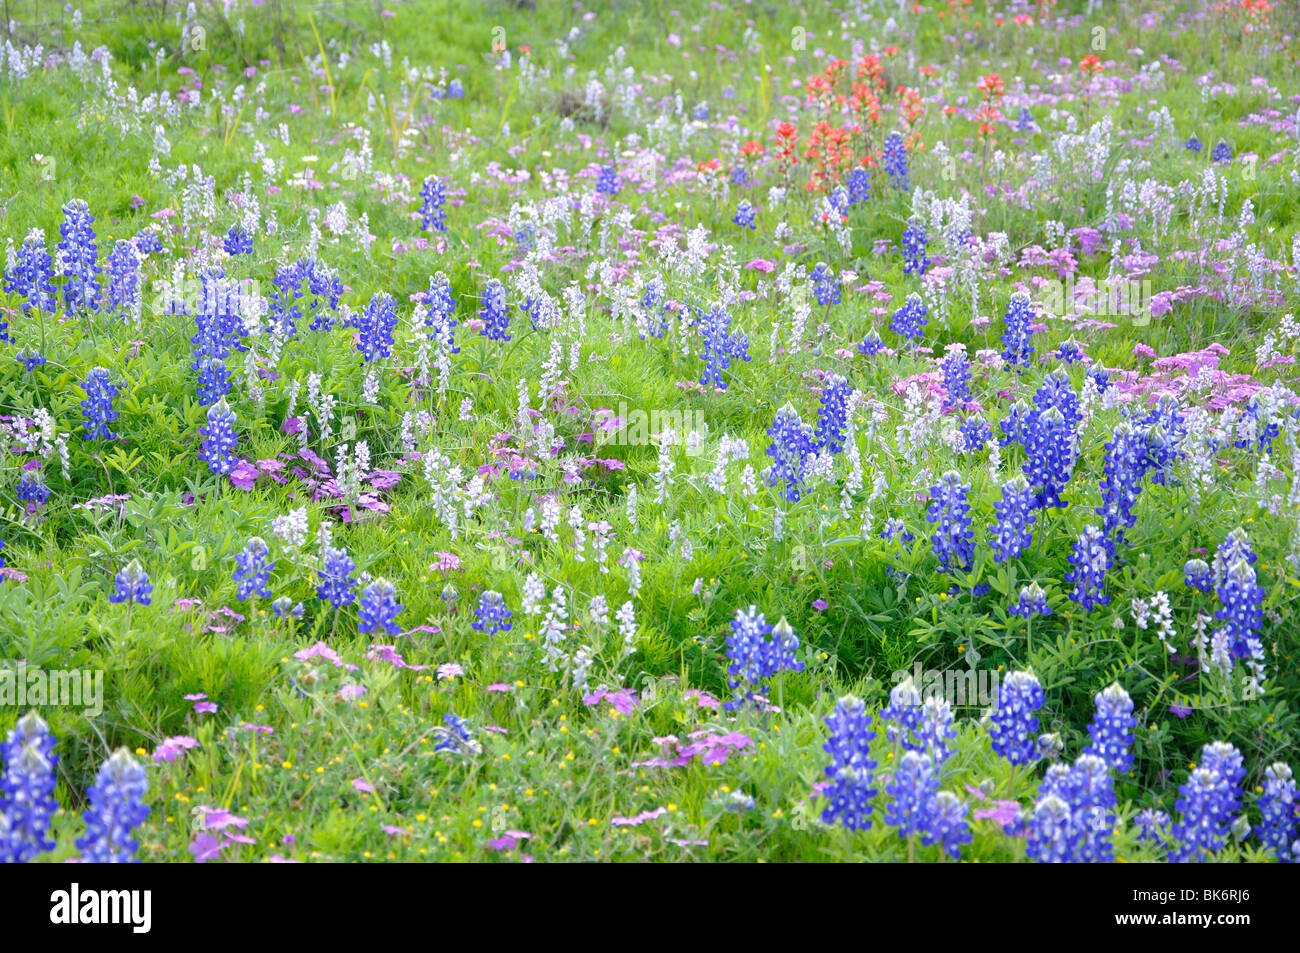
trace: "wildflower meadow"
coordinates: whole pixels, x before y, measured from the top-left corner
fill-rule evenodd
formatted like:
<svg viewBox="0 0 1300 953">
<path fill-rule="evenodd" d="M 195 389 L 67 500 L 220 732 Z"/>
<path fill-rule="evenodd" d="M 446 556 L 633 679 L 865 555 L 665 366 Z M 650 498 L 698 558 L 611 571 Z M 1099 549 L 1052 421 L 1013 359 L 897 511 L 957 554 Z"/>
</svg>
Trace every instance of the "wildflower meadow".
<svg viewBox="0 0 1300 953">
<path fill-rule="evenodd" d="M 1300 153 L 1299 6 L 1279 0 L 339 0 L 11 0 L 0 40 L 0 507 L 0 862 L 606 862 L 1294 862 L 1300 855 L 1295 777 L 1300 767 Z"/>
</svg>

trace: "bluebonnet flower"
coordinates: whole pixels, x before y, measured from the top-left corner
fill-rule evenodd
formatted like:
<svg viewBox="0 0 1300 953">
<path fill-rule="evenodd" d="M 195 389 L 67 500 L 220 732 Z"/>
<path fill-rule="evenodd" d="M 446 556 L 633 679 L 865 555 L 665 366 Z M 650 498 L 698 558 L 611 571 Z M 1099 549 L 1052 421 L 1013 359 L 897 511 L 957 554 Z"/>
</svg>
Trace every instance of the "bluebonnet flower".
<svg viewBox="0 0 1300 953">
<path fill-rule="evenodd" d="M 922 752 L 910 750 L 902 754 L 885 787 L 885 793 L 890 800 L 884 814 L 885 822 L 898 829 L 900 837 L 906 838 L 915 833 L 922 833 L 928 828 L 930 811 L 934 797 L 938 793 L 939 783 L 933 762 Z"/>
<path fill-rule="evenodd" d="M 1017 132 L 1022 132 L 1031 131 L 1035 124 L 1032 114 L 1027 107 L 1021 107 L 1017 117 L 1013 124 L 1014 128 Z"/>
<path fill-rule="evenodd" d="M 1298 859 L 1295 851 L 1297 828 L 1296 811 L 1296 785 L 1291 768 L 1285 763 L 1277 762 L 1266 768 L 1264 789 L 1257 800 L 1262 822 L 1253 829 L 1263 846 L 1272 850 L 1279 861 L 1292 862 Z"/>
<path fill-rule="evenodd" d="M 927 323 L 927 308 L 919 294 L 911 293 L 907 297 L 903 306 L 894 313 L 890 322 L 891 330 L 903 337 L 919 341 L 923 335 L 923 330 Z"/>
<path fill-rule="evenodd" d="M 1065 863 L 1073 860 L 1076 850 L 1077 834 L 1075 830 L 1070 806 L 1063 798 L 1051 793 L 1039 796 L 1028 822 L 1027 857 L 1040 863 Z"/>
<path fill-rule="evenodd" d="M 1084 356 L 1082 351 L 1076 342 L 1072 338 L 1062 343 L 1058 348 L 1056 352 L 1056 358 L 1066 364 L 1075 363 L 1081 361 Z"/>
<path fill-rule="evenodd" d="M 883 145 L 882 160 L 883 167 L 889 175 L 894 186 L 904 191 L 910 191 L 911 187 L 910 174 L 906 148 L 902 137 L 898 132 L 893 132 L 888 136 Z"/>
<path fill-rule="evenodd" d="M 509 631 L 512 626 L 511 622 L 512 612 L 506 605 L 502 594 L 494 590 L 486 590 L 482 594 L 478 603 L 474 610 L 475 618 L 471 623 L 471 628 L 491 637 L 501 631 Z"/>
<path fill-rule="evenodd" d="M 1257 561 L 1257 556 L 1250 543 L 1248 535 L 1242 527 L 1238 527 L 1227 535 L 1216 551 L 1212 567 L 1215 587 L 1223 585 L 1230 567 L 1239 560 L 1244 560 L 1252 567 Z"/>
<path fill-rule="evenodd" d="M 1065 575 L 1065 581 L 1075 583 L 1075 587 L 1069 597 L 1086 611 L 1109 603 L 1109 596 L 1104 592 L 1105 576 L 1111 564 L 1111 558 L 1102 533 L 1095 525 L 1088 524 L 1073 545 L 1069 561 L 1073 569 Z"/>
<path fill-rule="evenodd" d="M 140 301 L 140 282 L 139 273 L 140 257 L 134 244 L 126 240 L 116 240 L 106 262 L 105 273 L 107 278 L 106 299 L 106 311 L 113 315 L 124 316 L 134 312 Z"/>
<path fill-rule="evenodd" d="M 959 348 L 952 351 L 941 362 L 941 371 L 943 376 L 947 407 L 953 408 L 965 402 L 969 395 L 969 384 L 971 377 L 970 362 L 964 350 Z"/>
<path fill-rule="evenodd" d="M 647 283 L 640 302 L 642 308 L 646 315 L 646 333 L 641 335 L 643 340 L 647 335 L 661 339 L 667 331 L 669 323 L 665 284 L 662 279 L 656 276 L 651 278 Z"/>
<path fill-rule="evenodd" d="M 958 429 L 959 438 L 958 447 L 959 451 L 964 454 L 976 453 L 984 449 L 993 436 L 991 427 L 983 418 L 972 416 L 963 419 Z"/>
<path fill-rule="evenodd" d="M 755 216 L 756 218 L 756 211 L 752 204 L 747 200 L 742 199 L 738 203 L 732 222 L 736 225 L 754 230 L 756 229 Z"/>
<path fill-rule="evenodd" d="M 747 187 L 752 184 L 746 169 L 742 166 L 737 166 L 732 169 L 729 178 L 730 184 L 743 188 Z"/>
<path fill-rule="evenodd" d="M 868 201 L 871 196 L 870 176 L 866 168 L 856 165 L 848 174 L 846 182 L 851 204 L 856 204 Z"/>
<path fill-rule="evenodd" d="M 16 497 L 19 502 L 25 505 L 25 518 L 34 519 L 41 515 L 51 494 L 51 490 L 47 485 L 42 472 L 38 470 L 24 470 L 20 477 L 16 490 Z"/>
<path fill-rule="evenodd" d="M 1036 506 L 1063 508 L 1068 505 L 1059 494 L 1070 480 L 1076 456 L 1076 444 L 1074 431 L 1065 417 L 1055 406 L 1043 412 L 1031 412 L 1025 420 L 1025 447 L 1027 459 L 1021 468 L 1035 492 Z"/>
<path fill-rule="evenodd" d="M 747 700 L 752 700 L 755 689 L 782 670 L 802 671 L 805 665 L 795 659 L 794 654 L 799 645 L 799 639 L 784 617 L 774 626 L 767 623 L 764 615 L 751 605 L 747 610 L 737 610 L 735 619 L 730 623 L 731 631 L 725 640 L 729 664 L 727 670 L 729 687 L 736 693 L 736 697 L 723 705 L 728 710 L 735 710 Z"/>
<path fill-rule="evenodd" d="M 859 353 L 866 355 L 873 355 L 885 350 L 886 346 L 883 341 L 878 332 L 874 328 L 868 331 L 862 342 L 859 343 L 858 348 Z"/>
<path fill-rule="evenodd" d="M 902 237 L 902 247 L 904 262 L 904 274 L 914 273 L 919 276 L 925 274 L 932 262 L 926 255 L 928 239 L 925 224 L 919 220 L 914 218 L 910 219 Z"/>
<path fill-rule="evenodd" d="M 113 399 L 118 395 L 118 388 L 112 383 L 109 369 L 101 367 L 96 367 L 91 369 L 82 386 L 87 398 L 80 403 L 83 411 L 84 429 L 83 439 L 117 439 L 118 435 L 109 429 L 109 424 L 118 418 L 117 411 L 113 409 Z"/>
<path fill-rule="evenodd" d="M 1215 619 L 1225 623 L 1220 632 L 1229 649 L 1231 659 L 1251 659 L 1252 685 L 1258 689 L 1263 676 L 1263 646 L 1261 640 L 1263 621 L 1262 610 L 1264 591 L 1258 584 L 1255 569 L 1243 558 L 1238 558 L 1230 567 L 1217 588 L 1220 607 L 1215 613 Z"/>
<path fill-rule="evenodd" d="M 1034 713 L 1046 702 L 1045 693 L 1036 677 L 1029 671 L 1013 671 L 1002 680 L 998 692 L 997 706 L 992 714 L 989 732 L 993 750 L 1013 765 L 1024 766 L 1036 760 L 1036 738 L 1040 722 Z"/>
<path fill-rule="evenodd" d="M 700 380 L 701 384 L 725 389 L 726 384 L 720 372 L 729 368 L 733 360 L 749 361 L 748 347 L 749 341 L 746 335 L 732 332 L 730 316 L 721 304 L 715 304 L 702 317 L 696 312 L 703 345 L 702 354 L 705 366 Z"/>
<path fill-rule="evenodd" d="M 766 431 L 773 439 L 766 452 L 774 461 L 767 477 L 768 486 L 776 486 L 780 481 L 786 484 L 780 495 L 788 502 L 798 502 L 804 491 L 804 481 L 808 458 L 816 452 L 816 441 L 812 433 L 799 417 L 791 405 L 787 403 L 776 414 L 773 425 Z"/>
<path fill-rule="evenodd" d="M 961 482 L 960 474 L 951 470 L 944 473 L 937 484 L 930 489 L 931 499 L 927 507 L 926 518 L 928 522 L 938 524 L 931 538 L 933 550 L 939 561 L 939 571 L 959 570 L 968 572 L 973 562 L 974 548 L 968 495 L 972 485 Z"/>
<path fill-rule="evenodd" d="M 1098 394 L 1104 394 L 1111 385 L 1109 374 L 1107 370 L 1099 365 L 1094 364 L 1086 373 L 1086 377 L 1093 382 L 1096 387 Z"/>
<path fill-rule="evenodd" d="M 838 215 L 840 220 L 846 220 L 847 213 L 851 203 L 851 197 L 847 189 L 842 185 L 837 185 L 826 198 L 826 202 L 834 212 Z"/>
<path fill-rule="evenodd" d="M 1122 422 L 1116 426 L 1111 441 L 1105 445 L 1106 454 L 1103 465 L 1103 478 L 1100 484 L 1102 504 L 1096 511 L 1102 518 L 1102 530 L 1113 552 L 1115 546 L 1123 541 L 1124 530 L 1136 524 L 1135 507 L 1147 469 L 1146 431 L 1135 428 L 1128 422 Z"/>
<path fill-rule="evenodd" d="M 1020 588 L 1017 598 L 1007 609 L 1010 614 L 1029 619 L 1036 615 L 1049 616 L 1053 613 L 1047 601 L 1045 592 L 1039 584 L 1034 582 Z"/>
<path fill-rule="evenodd" d="M 151 808 L 142 802 L 148 789 L 147 773 L 125 748 L 119 748 L 100 768 L 95 783 L 87 792 L 90 805 L 84 814 L 87 833 L 76 841 L 83 860 L 90 863 L 113 863 L 134 862 L 139 843 L 131 836 L 133 830 L 145 821 Z"/>
<path fill-rule="evenodd" d="M 1257 397 L 1252 396 L 1247 403 L 1237 423 L 1237 436 L 1232 443 L 1234 447 L 1260 453 L 1271 452 L 1273 442 L 1281 432 L 1277 423 L 1270 419 L 1261 421 L 1262 408 Z"/>
<path fill-rule="evenodd" d="M 322 569 L 318 571 L 319 584 L 317 588 L 317 597 L 330 603 L 337 608 L 349 605 L 355 600 L 354 581 L 350 574 L 357 568 L 355 563 L 342 548 L 327 547 L 324 556 Z"/>
<path fill-rule="evenodd" d="M 1209 565 L 1203 560 L 1193 558 L 1184 564 L 1185 585 L 1189 588 L 1193 588 L 1208 594 L 1214 588 L 1214 580 Z"/>
<path fill-rule="evenodd" d="M 363 634 L 379 628 L 390 634 L 396 634 L 401 630 L 394 620 L 403 607 L 395 598 L 395 586 L 383 577 L 379 577 L 369 583 L 362 592 L 358 608 L 359 618 L 358 631 Z"/>
<path fill-rule="evenodd" d="M 463 85 L 459 79 L 454 78 L 448 81 L 443 97 L 449 99 L 464 99 L 466 94 Z"/>
<path fill-rule="evenodd" d="M 323 330 L 328 331 L 334 327 L 335 313 L 339 305 L 344 289 L 342 282 L 334 271 L 319 263 L 310 261 L 307 272 L 307 286 L 316 299 L 311 305 L 313 318 L 309 325 L 309 330 L 319 331 Z"/>
<path fill-rule="evenodd" d="M 434 736 L 437 740 L 434 745 L 434 752 L 445 751 L 466 756 L 477 754 L 482 750 L 481 745 L 475 738 L 466 720 L 449 712 L 443 715 L 444 725 L 434 729 Z"/>
<path fill-rule="evenodd" d="M 279 619 L 297 618 L 303 615 L 305 608 L 302 602 L 295 602 L 287 597 L 278 597 L 272 601 L 271 607 L 274 616 Z"/>
<path fill-rule="evenodd" d="M 610 165 L 601 166 L 598 176 L 596 187 L 596 192 L 611 196 L 617 194 L 619 187 L 618 176 L 614 167 Z M 743 167 L 740 171 L 743 173 Z"/>
<path fill-rule="evenodd" d="M 39 854 L 55 848 L 56 842 L 48 836 L 50 821 L 58 806 L 53 794 L 56 784 L 55 767 L 59 761 L 53 750 L 55 741 L 46 724 L 34 710 L 19 719 L 0 748 L 0 847 L 0 863 L 26 863 Z"/>
<path fill-rule="evenodd" d="M 431 277 L 429 287 L 425 295 L 424 303 L 426 308 L 425 324 L 428 329 L 428 337 L 432 340 L 438 340 L 448 345 L 448 354 L 457 354 L 461 350 L 454 344 L 454 336 L 457 323 L 453 316 L 457 307 L 447 276 L 441 270 Z"/>
<path fill-rule="evenodd" d="M 17 251 L 13 264 L 6 269 L 4 291 L 23 297 L 23 312 L 30 314 L 32 310 L 52 312 L 58 307 L 53 284 L 53 261 L 47 248 L 44 232 L 38 229 L 32 229 Z"/>
<path fill-rule="evenodd" d="M 116 604 L 126 602 L 131 602 L 147 605 L 151 604 L 151 594 L 154 588 L 150 581 L 147 573 L 138 559 L 133 559 L 114 575 L 114 590 L 109 596 L 109 601 Z"/>
<path fill-rule="evenodd" d="M 694 108 L 691 115 L 692 120 L 697 121 L 707 121 L 710 116 L 710 112 L 706 104 L 702 103 Z"/>
<path fill-rule="evenodd" d="M 1203 748 L 1201 765 L 1193 770 L 1180 788 L 1175 807 L 1180 816 L 1171 829 L 1172 845 L 1169 854 L 1169 861 L 1183 863 L 1204 860 L 1206 855 L 1220 850 L 1223 846 L 1239 802 L 1239 795 L 1234 789 L 1241 779 L 1238 775 L 1240 755 L 1233 746 L 1212 742 Z M 1214 745 L 1219 745 L 1223 748 L 1212 750 Z"/>
<path fill-rule="evenodd" d="M 889 702 L 879 713 L 881 719 L 885 724 L 885 740 L 892 745 L 901 746 L 908 750 L 921 751 L 925 746 L 915 740 L 914 735 L 920 726 L 922 717 L 922 701 L 920 692 L 911 677 L 907 677 L 891 689 Z"/>
<path fill-rule="evenodd" d="M 63 288 L 66 307 L 70 311 L 97 310 L 101 291 L 101 269 L 97 262 L 97 246 L 92 225 L 94 219 L 86 202 L 80 199 L 74 199 L 63 206 L 64 221 L 60 226 L 61 241 L 58 246 L 61 252 L 60 259 L 66 280 Z"/>
<path fill-rule="evenodd" d="M 1117 683 L 1113 683 L 1094 697 L 1095 713 L 1088 729 L 1091 740 L 1084 752 L 1101 758 L 1119 775 L 1128 771 L 1132 764 L 1133 729 L 1138 721 L 1133 714 L 1134 704 L 1128 693 Z"/>
<path fill-rule="evenodd" d="M 232 577 L 237 585 L 237 599 L 246 600 L 256 596 L 263 598 L 270 598 L 271 594 L 267 584 L 275 562 L 268 558 L 269 548 L 262 538 L 254 536 L 249 539 L 243 550 L 234 557 L 237 566 Z"/>
<path fill-rule="evenodd" d="M 215 267 L 204 270 L 201 276 L 201 294 L 195 314 L 196 333 L 190 340 L 194 346 L 195 360 L 191 367 L 198 371 L 203 357 L 227 358 L 233 350 L 247 350 L 241 339 L 247 334 L 240 315 L 240 289 L 237 283 L 225 280 L 225 271 L 220 268 Z M 175 313 L 185 313 L 181 309 Z"/>
<path fill-rule="evenodd" d="M 950 791 L 940 791 L 933 798 L 929 806 L 926 826 L 922 834 L 922 845 L 927 846 L 939 843 L 950 858 L 957 859 L 960 855 L 960 849 L 962 845 L 970 843 L 973 838 L 967 818 L 969 807 Z"/>
<path fill-rule="evenodd" d="M 199 374 L 197 394 L 200 403 L 204 405 L 214 404 L 228 394 L 233 387 L 224 361 L 219 358 L 204 358 L 199 361 Z"/>
<path fill-rule="evenodd" d="M 1194 135 L 1187 139 L 1183 145 L 1184 149 L 1198 154 L 1202 149 L 1202 145 L 1199 139 Z"/>
<path fill-rule="evenodd" d="M 237 417 L 223 398 L 207 410 L 207 426 L 199 429 L 199 433 L 202 437 L 200 459 L 207 463 L 211 472 L 215 474 L 229 474 L 239 462 L 233 451 L 239 439 L 234 427 Z"/>
<path fill-rule="evenodd" d="M 508 332 L 510 320 L 509 313 L 511 309 L 506 300 L 506 288 L 499 279 L 491 279 L 487 285 L 482 298 L 482 306 L 477 314 L 484 322 L 484 327 L 479 333 L 495 340 L 508 341 L 512 338 Z"/>
<path fill-rule="evenodd" d="M 1029 296 L 1023 292 L 1017 292 L 1011 297 L 1004 319 L 1004 332 L 1002 338 L 1004 349 L 1001 356 L 1005 362 L 1013 367 L 1028 367 L 1034 349 L 1031 344 L 1033 311 Z"/>
<path fill-rule="evenodd" d="M 47 359 L 38 351 L 33 348 L 25 347 L 15 353 L 15 358 L 29 374 L 37 367 L 47 363 Z"/>
<path fill-rule="evenodd" d="M 818 262 L 810 277 L 813 291 L 819 305 L 826 306 L 841 303 L 841 284 L 837 274 L 823 262 Z"/>
<path fill-rule="evenodd" d="M 393 332 L 398 320 L 394 298 L 389 294 L 381 292 L 375 294 L 357 319 L 358 337 L 357 348 L 368 362 L 391 355 L 394 343 Z"/>
<path fill-rule="evenodd" d="M 832 375 L 822 392 L 817 422 L 814 433 L 817 449 L 828 448 L 833 455 L 844 451 L 848 422 L 849 407 L 853 394 L 853 389 L 847 380 L 841 375 Z"/>
<path fill-rule="evenodd" d="M 241 225 L 236 224 L 231 226 L 223 240 L 223 249 L 228 255 L 251 254 L 254 250 L 254 245 L 251 237 Z"/>
<path fill-rule="evenodd" d="M 419 193 L 421 200 L 419 212 L 422 230 L 448 231 L 445 219 L 446 186 L 438 177 L 429 176 L 424 179 Z"/>
<path fill-rule="evenodd" d="M 1019 557 L 1032 542 L 1031 526 L 1036 520 L 1034 509 L 1035 495 L 1024 475 L 1017 475 L 1003 483 L 1001 500 L 993 504 L 997 520 L 990 528 L 990 543 L 996 563 Z"/>
<path fill-rule="evenodd" d="M 865 830 L 871 827 L 872 800 L 878 792 L 874 785 L 874 773 L 877 763 L 870 755 L 870 743 L 876 735 L 871 726 L 872 719 L 863 702 L 854 696 L 846 696 L 838 700 L 833 713 L 824 720 L 831 733 L 822 750 L 831 756 L 831 764 L 824 769 L 830 785 L 821 792 L 827 803 L 822 813 L 822 821 L 827 824 L 838 822 L 850 830 Z"/>
<path fill-rule="evenodd" d="M 904 744 L 908 747 L 925 752 L 936 766 L 942 764 L 954 751 L 949 743 L 956 735 L 954 724 L 954 713 L 950 704 L 941 697 L 932 694 L 921 703 L 919 716 L 914 727 L 914 744 Z"/>
<path fill-rule="evenodd" d="M 899 540 L 905 544 L 910 544 L 915 538 L 914 534 L 907 531 L 903 519 L 896 517 L 887 518 L 885 526 L 880 533 L 881 538 L 888 541 Z"/>
<path fill-rule="evenodd" d="M 131 240 L 140 255 L 149 255 L 163 252 L 163 246 L 157 231 L 152 227 L 143 229 Z"/>
<path fill-rule="evenodd" d="M 1218 163 L 1228 161 L 1232 159 L 1234 154 L 1232 147 L 1225 142 L 1221 140 L 1215 145 L 1212 151 L 1211 158 L 1213 162 Z"/>
<path fill-rule="evenodd" d="M 268 307 L 266 316 L 268 329 L 277 328 L 287 341 L 297 339 L 298 322 L 302 316 L 302 308 L 298 301 L 306 295 L 312 264 L 308 259 L 301 258 L 293 262 L 279 265 L 272 279 L 273 292 L 267 297 Z"/>
<path fill-rule="evenodd" d="M 1134 824 L 1138 830 L 1137 841 L 1159 844 L 1164 842 L 1168 836 L 1170 818 L 1167 812 L 1157 809 L 1145 808 L 1134 817 Z"/>
</svg>

